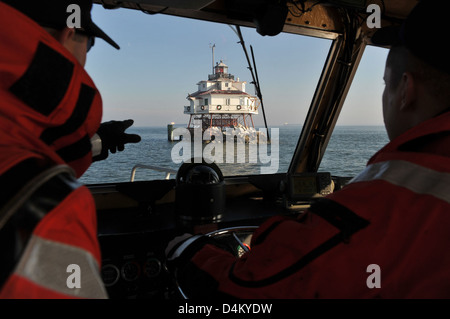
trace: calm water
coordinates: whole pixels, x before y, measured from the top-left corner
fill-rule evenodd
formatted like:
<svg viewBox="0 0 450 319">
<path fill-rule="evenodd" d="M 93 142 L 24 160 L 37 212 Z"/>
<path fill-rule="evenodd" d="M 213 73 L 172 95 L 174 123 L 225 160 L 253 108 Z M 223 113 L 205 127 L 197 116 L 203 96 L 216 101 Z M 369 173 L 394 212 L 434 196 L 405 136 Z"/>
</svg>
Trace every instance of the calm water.
<svg viewBox="0 0 450 319">
<path fill-rule="evenodd" d="M 146 127 L 144 128 L 131 128 L 126 132 L 138 134 L 143 138 L 139 144 L 127 144 L 125 151 L 110 155 L 106 160 L 94 163 L 82 177 L 81 182 L 88 184 L 116 182 L 125 182 L 130 180 L 132 168 L 137 164 L 152 165 L 177 170 L 181 164 L 173 162 L 171 154 L 173 147 L 179 142 L 168 142 L 167 137 L 167 127 Z M 389 141 L 384 126 L 340 126 L 335 129 L 319 170 L 331 172 L 331 175 L 351 177 L 363 170 L 369 158 Z M 279 127 L 279 164 L 270 158 L 271 153 L 262 152 L 267 155 L 269 162 L 262 164 L 258 155 L 259 163 L 244 163 L 232 164 L 226 163 L 218 165 L 225 176 L 236 175 L 259 174 L 261 166 L 274 167 L 278 166 L 278 173 L 287 172 L 302 127 L 289 125 Z M 135 177 L 136 181 L 143 180 L 162 179 L 166 174 L 138 167 Z M 171 178 L 175 178 L 175 174 L 171 174 Z M 248 154 L 248 150 L 244 150 L 245 154 Z"/>
</svg>

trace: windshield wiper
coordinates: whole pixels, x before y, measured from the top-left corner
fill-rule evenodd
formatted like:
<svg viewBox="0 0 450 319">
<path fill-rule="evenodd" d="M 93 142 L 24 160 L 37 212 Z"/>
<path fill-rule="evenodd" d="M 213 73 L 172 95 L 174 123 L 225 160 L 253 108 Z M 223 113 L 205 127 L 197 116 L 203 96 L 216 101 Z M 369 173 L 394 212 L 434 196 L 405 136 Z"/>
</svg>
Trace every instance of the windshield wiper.
<svg viewBox="0 0 450 319">
<path fill-rule="evenodd" d="M 270 137 L 264 109 L 263 99 L 259 82 L 256 66 L 253 49 L 251 45 L 250 46 L 253 64 L 252 66 L 245 44 L 240 28 L 240 26 L 236 25 L 236 29 L 235 31 L 231 25 L 230 26 L 237 35 L 240 41 L 238 43 L 242 45 L 248 64 L 248 69 L 250 70 L 252 77 L 252 82 L 250 83 L 255 84 L 256 94 L 260 101 L 261 105 L 262 112 L 267 135 L 267 144 L 271 144 Z"/>
</svg>

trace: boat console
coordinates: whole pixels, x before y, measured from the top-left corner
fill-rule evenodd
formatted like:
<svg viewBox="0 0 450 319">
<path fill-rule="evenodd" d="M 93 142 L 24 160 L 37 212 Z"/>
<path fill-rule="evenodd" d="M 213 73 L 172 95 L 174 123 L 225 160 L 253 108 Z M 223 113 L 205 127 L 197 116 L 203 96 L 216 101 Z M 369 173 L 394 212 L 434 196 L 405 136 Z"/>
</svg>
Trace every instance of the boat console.
<svg viewBox="0 0 450 319">
<path fill-rule="evenodd" d="M 295 217 L 305 211 L 313 200 L 341 186 L 346 180 L 331 176 L 327 173 L 308 174 L 292 176 L 285 174 L 277 174 L 222 178 L 220 170 L 211 178 L 211 173 L 219 168 L 207 166 L 211 171 L 207 170 L 203 164 L 187 166 L 182 164 L 175 179 L 130 182 L 110 184 L 89 185 L 98 209 L 98 235 L 102 253 L 102 277 L 110 298 L 146 298 L 165 299 L 182 297 L 165 265 L 165 249 L 169 241 L 178 235 L 186 233 L 197 234 L 220 234 L 223 239 L 227 229 L 237 233 L 243 241 L 242 234 L 248 233 L 248 229 L 259 225 L 267 219 L 276 215 L 283 215 Z M 243 249 L 241 244 L 228 238 L 237 254 Z M 192 172 L 188 174 L 192 183 L 188 183 L 188 178 L 183 180 L 180 176 L 186 177 L 186 168 Z M 217 182 L 210 183 L 211 179 Z"/>
</svg>

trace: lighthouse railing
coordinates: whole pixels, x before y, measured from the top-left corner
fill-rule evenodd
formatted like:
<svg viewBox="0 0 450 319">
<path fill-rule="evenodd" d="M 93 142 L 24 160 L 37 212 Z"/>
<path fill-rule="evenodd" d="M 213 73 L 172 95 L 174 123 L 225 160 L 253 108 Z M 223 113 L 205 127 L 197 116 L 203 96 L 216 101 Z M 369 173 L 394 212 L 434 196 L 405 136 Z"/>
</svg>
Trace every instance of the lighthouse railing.
<svg viewBox="0 0 450 319">
<path fill-rule="evenodd" d="M 234 75 L 230 74 L 218 73 L 214 74 L 212 74 L 208 75 L 208 80 L 215 80 L 221 78 L 225 79 L 229 79 L 234 80 Z"/>
</svg>

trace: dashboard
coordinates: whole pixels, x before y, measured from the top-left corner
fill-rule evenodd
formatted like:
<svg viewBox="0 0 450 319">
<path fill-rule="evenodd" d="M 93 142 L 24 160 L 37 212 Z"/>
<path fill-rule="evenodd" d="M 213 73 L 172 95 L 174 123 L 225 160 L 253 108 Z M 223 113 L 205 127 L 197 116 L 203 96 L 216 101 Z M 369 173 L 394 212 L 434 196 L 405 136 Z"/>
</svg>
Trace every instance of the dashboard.
<svg viewBox="0 0 450 319">
<path fill-rule="evenodd" d="M 204 217 L 186 218 L 186 207 L 190 206 L 189 201 L 198 202 L 199 198 L 190 198 L 176 194 L 178 190 L 177 180 L 165 180 L 92 185 L 88 186 L 96 202 L 98 213 L 98 237 L 102 254 L 102 264 L 101 275 L 110 298 L 115 299 L 139 298 L 154 299 L 174 299 L 182 297 L 177 290 L 170 274 L 165 266 L 165 249 L 170 240 L 177 236 L 185 233 L 198 234 L 205 234 L 226 228 L 241 226 L 257 226 L 274 215 L 283 215 L 296 216 L 309 207 L 310 201 L 304 196 L 294 196 L 302 199 L 293 201 L 290 199 L 292 191 L 286 174 L 241 177 L 224 178 L 224 188 L 225 200 L 219 217 Z M 317 176 L 323 185 L 324 178 L 322 174 Z M 311 173 L 305 177 L 311 184 Z M 309 184 L 308 195 L 313 197 L 310 193 L 311 185 Z M 328 184 L 326 190 L 330 190 Z"/>
</svg>

